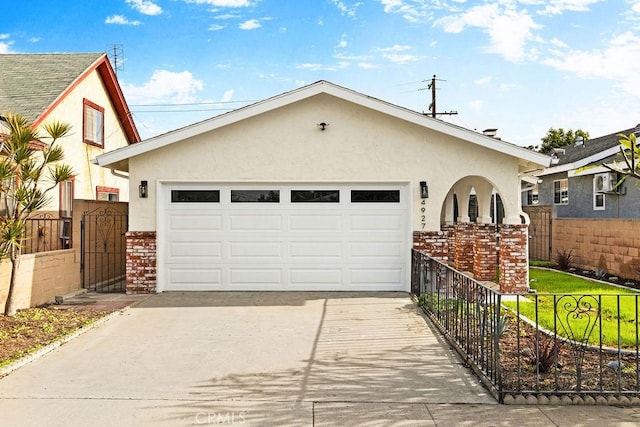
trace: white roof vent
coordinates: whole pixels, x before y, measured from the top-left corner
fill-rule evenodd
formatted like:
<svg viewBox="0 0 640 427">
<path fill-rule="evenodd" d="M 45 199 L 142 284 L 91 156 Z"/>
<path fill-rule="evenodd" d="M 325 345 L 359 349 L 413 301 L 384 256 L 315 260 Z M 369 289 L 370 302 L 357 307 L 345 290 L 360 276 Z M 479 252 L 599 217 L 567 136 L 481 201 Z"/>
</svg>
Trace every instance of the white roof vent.
<svg viewBox="0 0 640 427">
<path fill-rule="evenodd" d="M 497 134 L 497 128 L 489 128 L 482 131 L 483 135 L 494 138 Z"/>
<path fill-rule="evenodd" d="M 578 134 L 575 138 L 574 143 L 575 141 L 575 146 L 584 146 L 584 137 L 579 135 Z"/>
</svg>

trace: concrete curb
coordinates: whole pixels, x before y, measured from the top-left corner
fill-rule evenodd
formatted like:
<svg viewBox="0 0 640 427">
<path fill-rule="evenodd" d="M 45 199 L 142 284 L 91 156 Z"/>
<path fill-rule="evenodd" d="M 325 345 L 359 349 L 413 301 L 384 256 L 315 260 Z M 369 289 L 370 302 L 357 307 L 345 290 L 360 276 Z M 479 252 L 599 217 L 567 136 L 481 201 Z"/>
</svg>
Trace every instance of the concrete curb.
<svg viewBox="0 0 640 427">
<path fill-rule="evenodd" d="M 144 301 L 144 298 L 126 307 L 119 309 L 96 320 L 90 324 L 81 328 L 42 348 L 19 359 L 0 369 L 0 378 L 4 377 L 16 370 L 34 361 L 87 332 L 96 329 L 115 317 L 123 314 L 129 309 Z"/>
</svg>

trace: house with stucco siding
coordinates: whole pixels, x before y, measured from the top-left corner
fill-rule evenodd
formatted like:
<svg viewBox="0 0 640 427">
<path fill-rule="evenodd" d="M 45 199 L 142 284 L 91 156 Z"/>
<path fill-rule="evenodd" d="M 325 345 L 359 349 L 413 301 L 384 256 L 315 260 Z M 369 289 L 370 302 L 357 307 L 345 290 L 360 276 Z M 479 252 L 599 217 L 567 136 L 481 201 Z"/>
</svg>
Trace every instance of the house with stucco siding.
<svg viewBox="0 0 640 427">
<path fill-rule="evenodd" d="M 501 287 L 506 291 L 523 292 L 528 288 L 526 245 L 527 226 L 520 199 L 520 177 L 549 164 L 549 157 L 488 136 L 444 122 L 325 81 L 320 81 L 254 104 L 96 157 L 96 164 L 130 174 L 130 214 L 127 251 L 127 292 L 151 292 L 205 290 L 299 290 L 410 291 L 410 253 L 414 246 L 482 280 L 494 279 L 497 263 L 503 268 Z M 491 202 L 496 194 L 501 200 L 505 214 L 501 224 L 492 223 Z M 468 202 L 472 194 L 477 202 L 476 222 L 470 222 Z M 501 235 L 502 248 L 496 251 L 496 229 Z M 474 262 L 474 252 L 490 254 Z"/>
<path fill-rule="evenodd" d="M 129 184 L 125 176 L 115 175 L 108 169 L 101 168 L 91 163 L 92 159 L 99 155 L 140 141 L 140 137 L 125 100 L 113 69 L 105 53 L 59 53 L 53 54 L 0 54 L 0 134 L 3 128 L 2 115 L 9 113 L 20 114 L 36 127 L 48 122 L 59 121 L 72 125 L 72 133 L 60 141 L 65 153 L 65 163 L 71 165 L 76 175 L 74 179 L 60 185 L 53 192 L 54 196 L 46 210 L 56 217 L 71 218 L 72 199 L 125 201 L 129 200 Z"/>
</svg>

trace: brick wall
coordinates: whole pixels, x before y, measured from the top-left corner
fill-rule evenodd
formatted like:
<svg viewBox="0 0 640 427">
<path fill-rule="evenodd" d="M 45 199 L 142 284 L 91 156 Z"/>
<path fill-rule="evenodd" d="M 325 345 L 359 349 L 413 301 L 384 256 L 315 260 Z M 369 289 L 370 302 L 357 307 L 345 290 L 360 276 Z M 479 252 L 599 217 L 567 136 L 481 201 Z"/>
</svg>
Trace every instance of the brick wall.
<svg viewBox="0 0 640 427">
<path fill-rule="evenodd" d="M 447 234 L 442 231 L 413 231 L 413 244 L 414 248 L 424 252 L 433 258 L 445 263 L 449 262 L 448 261 L 449 248 Z"/>
<path fill-rule="evenodd" d="M 576 266 L 586 269 L 601 269 L 611 274 L 630 279 L 640 280 L 640 220 L 634 219 L 590 219 L 557 218 L 553 220 L 552 235 L 552 254 L 554 258 L 559 251 L 572 250 L 575 257 Z"/>
<path fill-rule="evenodd" d="M 471 223 L 460 223 L 455 225 L 454 229 L 455 235 L 454 242 L 454 258 L 453 262 L 454 268 L 462 272 L 472 272 L 474 259 L 473 255 L 475 235 L 475 224 Z"/>
<path fill-rule="evenodd" d="M 495 233 L 496 229 L 494 224 L 475 224 L 475 235 L 473 253 L 473 275 L 476 280 L 490 281 L 495 279 L 496 275 L 497 261 L 496 240 Z"/>
<path fill-rule="evenodd" d="M 517 224 L 502 224 L 500 228 L 499 262 L 500 272 L 500 291 L 506 293 L 526 293 L 529 287 L 527 242 L 528 238 L 528 226 Z"/>
<path fill-rule="evenodd" d="M 138 294 L 155 292 L 156 286 L 156 231 L 131 231 L 126 233 L 126 294 Z"/>
</svg>

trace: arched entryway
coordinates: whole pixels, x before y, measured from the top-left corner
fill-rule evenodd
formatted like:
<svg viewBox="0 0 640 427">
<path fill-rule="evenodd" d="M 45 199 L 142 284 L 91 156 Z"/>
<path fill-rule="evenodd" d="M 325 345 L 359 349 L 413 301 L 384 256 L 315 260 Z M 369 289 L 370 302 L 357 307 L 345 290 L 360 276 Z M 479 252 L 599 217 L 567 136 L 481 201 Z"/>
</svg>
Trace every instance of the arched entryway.
<svg viewBox="0 0 640 427">
<path fill-rule="evenodd" d="M 496 281 L 498 274 L 500 291 L 511 293 L 523 293 L 528 291 L 528 270 L 527 223 L 521 219 L 521 212 L 508 207 L 521 204 L 503 203 L 500 189 L 484 177 L 478 176 L 467 176 L 454 183 L 447 194 L 441 208 L 440 231 L 420 233 L 416 246 L 425 251 L 431 256 L 447 263 L 457 270 L 471 274 L 478 281 Z"/>
</svg>

